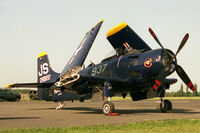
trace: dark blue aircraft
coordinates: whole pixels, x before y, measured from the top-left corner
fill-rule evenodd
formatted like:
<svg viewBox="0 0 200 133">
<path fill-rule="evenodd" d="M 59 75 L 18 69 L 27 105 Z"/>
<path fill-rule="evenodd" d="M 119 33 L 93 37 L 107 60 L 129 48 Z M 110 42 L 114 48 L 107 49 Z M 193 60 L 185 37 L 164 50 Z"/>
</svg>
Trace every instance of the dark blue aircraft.
<svg viewBox="0 0 200 133">
<path fill-rule="evenodd" d="M 153 50 L 125 23 L 122 23 L 111 29 L 107 34 L 107 38 L 115 50 L 115 54 L 109 57 L 104 59 L 98 64 L 91 63 L 90 65 L 85 68 L 83 64 L 90 49 L 103 22 L 101 20 L 97 25 L 90 30 L 86 35 L 61 73 L 57 73 L 51 69 L 47 53 L 43 52 L 39 54 L 37 60 L 38 64 L 37 69 L 38 80 L 37 83 L 17 83 L 8 85 L 8 87 L 37 87 L 39 92 L 39 99 L 50 101 L 59 101 L 60 105 L 55 109 L 60 109 L 64 106 L 63 102 L 67 100 L 79 100 L 82 102 L 86 99 L 90 99 L 95 92 L 102 92 L 102 97 L 106 96 L 108 100 L 103 103 L 102 110 L 104 114 L 114 113 L 114 105 L 111 101 L 111 97 L 117 95 L 121 95 L 124 99 L 129 93 L 133 101 L 157 97 L 160 97 L 161 101 L 160 108 L 162 112 L 166 112 L 172 109 L 172 103 L 168 100 L 164 100 L 165 90 L 170 88 L 170 85 L 176 83 L 178 79 L 166 78 L 166 77 L 176 71 L 179 76 L 188 87 L 193 91 L 195 90 L 193 84 L 181 66 L 178 65 L 176 57 L 185 44 L 189 36 L 190 35 L 186 34 L 177 51 L 175 54 L 170 50 L 164 48 L 150 27 L 149 31 L 154 38 L 161 47 L 162 48 Z"/>
</svg>

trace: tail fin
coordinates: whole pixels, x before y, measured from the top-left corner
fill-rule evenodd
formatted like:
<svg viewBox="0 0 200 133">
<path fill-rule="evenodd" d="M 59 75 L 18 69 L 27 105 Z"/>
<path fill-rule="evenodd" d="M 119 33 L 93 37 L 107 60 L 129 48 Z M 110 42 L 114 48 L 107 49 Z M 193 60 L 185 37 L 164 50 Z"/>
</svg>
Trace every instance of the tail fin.
<svg viewBox="0 0 200 133">
<path fill-rule="evenodd" d="M 39 54 L 37 58 L 37 71 L 38 79 L 38 83 L 51 83 L 56 81 L 59 75 L 59 73 L 57 73 L 54 71 L 52 69 L 50 65 L 50 64 L 47 53 L 45 52 L 43 52 Z"/>
<path fill-rule="evenodd" d="M 56 82 L 56 81 L 58 78 L 60 74 L 55 72 L 56 71 L 53 71 L 50 65 L 50 64 L 47 53 L 45 52 L 43 52 L 39 54 L 37 58 L 37 82 L 40 83 L 52 83 Z M 51 99 L 50 92 L 49 88 L 44 88 L 38 87 L 38 98 L 43 100 L 47 100 Z"/>
</svg>

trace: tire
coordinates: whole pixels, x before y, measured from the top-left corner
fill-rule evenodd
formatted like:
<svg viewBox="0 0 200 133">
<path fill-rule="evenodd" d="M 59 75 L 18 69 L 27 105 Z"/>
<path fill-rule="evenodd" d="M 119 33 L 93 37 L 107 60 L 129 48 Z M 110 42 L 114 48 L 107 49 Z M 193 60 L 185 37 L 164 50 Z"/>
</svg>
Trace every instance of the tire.
<svg viewBox="0 0 200 133">
<path fill-rule="evenodd" d="M 113 103 L 109 101 L 105 101 L 103 104 L 102 108 L 102 112 L 106 115 L 110 113 L 113 113 L 115 109 L 114 106 L 114 104 Z"/>
<path fill-rule="evenodd" d="M 28 97 L 32 100 L 34 100 L 34 96 L 32 95 L 31 95 Z"/>
<path fill-rule="evenodd" d="M 80 98 L 79 100 L 80 102 L 84 102 L 84 98 Z"/>
<path fill-rule="evenodd" d="M 160 107 L 160 108 L 163 113 L 165 113 L 170 110 L 172 110 L 172 103 L 168 100 L 164 100 L 164 107 L 161 102 Z"/>
<path fill-rule="evenodd" d="M 16 97 L 15 101 L 18 102 L 20 101 L 21 97 Z"/>
</svg>

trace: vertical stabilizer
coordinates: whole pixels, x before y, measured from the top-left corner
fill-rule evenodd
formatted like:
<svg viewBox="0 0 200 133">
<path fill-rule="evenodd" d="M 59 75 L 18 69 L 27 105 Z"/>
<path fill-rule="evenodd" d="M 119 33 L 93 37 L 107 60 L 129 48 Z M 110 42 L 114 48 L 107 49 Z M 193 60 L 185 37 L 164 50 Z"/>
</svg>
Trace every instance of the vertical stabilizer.
<svg viewBox="0 0 200 133">
<path fill-rule="evenodd" d="M 59 73 L 57 73 L 54 71 L 52 69 L 50 65 L 50 64 L 47 53 L 45 52 L 43 52 L 39 54 L 37 60 L 38 64 L 37 62 L 37 71 L 38 79 L 38 83 L 51 83 L 56 81 L 59 75 Z"/>
<path fill-rule="evenodd" d="M 55 83 L 55 82 L 59 76 L 61 74 L 54 72 L 56 71 L 53 71 L 50 65 L 50 64 L 47 53 L 45 52 L 43 52 L 39 54 L 37 58 L 37 78 L 38 76 L 37 81 L 39 83 Z M 49 88 L 40 88 L 39 86 L 38 91 L 39 91 L 38 95 L 39 99 L 44 99 L 46 100 L 49 96 Z"/>
</svg>

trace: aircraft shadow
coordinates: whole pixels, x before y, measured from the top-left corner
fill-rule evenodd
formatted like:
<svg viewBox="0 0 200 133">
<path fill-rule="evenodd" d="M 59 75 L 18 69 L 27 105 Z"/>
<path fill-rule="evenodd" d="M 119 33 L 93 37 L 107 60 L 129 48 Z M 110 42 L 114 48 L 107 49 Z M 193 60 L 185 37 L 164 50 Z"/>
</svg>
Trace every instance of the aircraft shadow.
<svg viewBox="0 0 200 133">
<path fill-rule="evenodd" d="M 83 107 L 65 107 L 62 109 L 60 110 L 66 110 L 66 111 L 68 110 L 77 111 L 72 113 L 80 114 L 102 114 L 102 110 L 101 108 L 97 108 Z M 163 113 L 159 110 L 161 109 L 116 109 L 115 112 L 121 114 L 140 114 L 147 115 L 151 113 Z M 196 112 L 191 109 L 173 109 L 173 111 L 171 112 L 175 113 L 192 114 L 200 114 L 200 112 Z M 33 110 L 55 110 L 55 108 L 41 108 L 39 109 L 30 109 Z M 78 112 L 79 111 L 81 112 Z"/>
<path fill-rule="evenodd" d="M 115 112 L 121 114 L 141 114 L 145 115 L 146 114 L 148 115 L 150 113 L 163 113 L 159 110 L 161 109 L 131 109 L 133 110 L 127 109 L 116 109 Z M 63 110 L 67 110 L 82 111 L 80 112 L 76 112 L 74 113 L 87 114 L 102 114 L 102 110 L 98 108 L 81 107 L 68 107 L 66 108 L 61 109 Z M 200 112 L 194 112 L 193 110 L 189 109 L 173 109 L 173 113 L 177 113 L 192 114 L 199 114 Z"/>
<path fill-rule="evenodd" d="M 12 120 L 25 119 L 40 119 L 40 117 L 0 117 L 0 120 Z"/>
<path fill-rule="evenodd" d="M 64 110 L 69 110 L 80 111 L 84 111 L 82 112 L 76 112 L 74 113 L 87 114 L 102 114 L 102 110 L 98 108 L 83 107 L 82 107 L 69 107 L 61 109 Z"/>
</svg>

